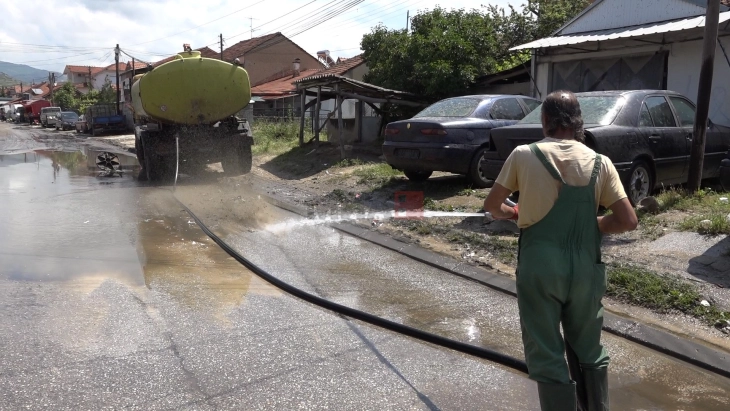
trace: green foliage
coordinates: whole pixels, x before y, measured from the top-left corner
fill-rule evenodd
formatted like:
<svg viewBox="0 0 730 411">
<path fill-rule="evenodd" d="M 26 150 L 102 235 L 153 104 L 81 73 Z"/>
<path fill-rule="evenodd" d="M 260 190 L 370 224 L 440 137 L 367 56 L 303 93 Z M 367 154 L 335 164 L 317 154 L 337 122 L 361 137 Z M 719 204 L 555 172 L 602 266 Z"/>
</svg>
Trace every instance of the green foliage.
<svg viewBox="0 0 730 411">
<path fill-rule="evenodd" d="M 59 107 L 64 111 L 69 111 L 77 109 L 77 91 L 72 83 L 68 82 L 62 86 L 59 90 L 55 91 L 53 96 L 54 104 Z"/>
<path fill-rule="evenodd" d="M 393 169 L 390 165 L 383 163 L 372 163 L 361 166 L 353 172 L 353 175 L 359 177 L 358 184 L 364 184 L 373 187 L 381 187 L 391 181 L 394 177 L 403 175 L 401 171 Z"/>
<path fill-rule="evenodd" d="M 628 265 L 617 265 L 608 268 L 608 279 L 607 294 L 619 300 L 663 312 L 678 311 L 701 319 L 709 325 L 724 326 L 726 320 L 730 319 L 730 313 L 722 311 L 713 305 L 706 307 L 701 304 L 702 298 L 697 287 L 673 277 L 660 275 L 640 267 Z"/>
<path fill-rule="evenodd" d="M 279 122 L 275 121 L 254 120 L 252 124 L 252 130 L 255 143 L 252 147 L 253 153 L 257 155 L 264 154 L 270 154 L 277 155 L 288 151 L 298 146 L 298 138 L 299 126 L 298 122 L 286 121 Z M 309 139 L 309 132 L 305 132 L 305 139 Z"/>
<path fill-rule="evenodd" d="M 535 33 L 536 39 L 549 37 L 556 31 L 571 19 L 591 4 L 591 0 L 528 0 L 526 9 L 535 16 Z"/>
<path fill-rule="evenodd" d="M 83 114 L 87 107 L 95 104 L 104 103 L 112 104 L 116 103 L 117 94 L 108 80 L 100 90 L 91 90 L 86 94 L 82 94 L 77 91 L 73 84 L 69 82 L 64 84 L 60 89 L 54 92 L 54 103 L 65 111 L 75 111 L 78 113 Z"/>
<path fill-rule="evenodd" d="M 411 19 L 412 26 L 410 32 L 403 29 L 390 30 L 380 24 L 363 37 L 361 44 L 369 70 L 364 81 L 388 88 L 420 94 L 433 101 L 450 96 L 465 94 L 476 78 L 521 64 L 529 60 L 530 51 L 510 52 L 510 48 L 542 37 L 573 17 L 589 4 L 589 0 L 533 0 L 519 11 L 511 6 L 506 10 L 495 6 L 486 6 L 481 9 L 466 10 L 462 9 L 448 10 L 438 7 L 430 11 L 421 12 Z"/>
</svg>

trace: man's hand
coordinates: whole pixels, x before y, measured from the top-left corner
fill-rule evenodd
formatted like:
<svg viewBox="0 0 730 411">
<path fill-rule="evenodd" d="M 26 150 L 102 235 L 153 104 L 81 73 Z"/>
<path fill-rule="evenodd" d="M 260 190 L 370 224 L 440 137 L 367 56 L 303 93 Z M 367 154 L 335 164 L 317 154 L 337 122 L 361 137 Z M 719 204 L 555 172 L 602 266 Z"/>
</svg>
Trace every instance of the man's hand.
<svg viewBox="0 0 730 411">
<path fill-rule="evenodd" d="M 518 208 L 505 205 L 504 202 L 511 193 L 511 191 L 497 183 L 495 183 L 491 189 L 487 197 L 484 202 L 484 209 L 491 214 L 494 219 L 517 219 L 518 213 Z"/>
</svg>

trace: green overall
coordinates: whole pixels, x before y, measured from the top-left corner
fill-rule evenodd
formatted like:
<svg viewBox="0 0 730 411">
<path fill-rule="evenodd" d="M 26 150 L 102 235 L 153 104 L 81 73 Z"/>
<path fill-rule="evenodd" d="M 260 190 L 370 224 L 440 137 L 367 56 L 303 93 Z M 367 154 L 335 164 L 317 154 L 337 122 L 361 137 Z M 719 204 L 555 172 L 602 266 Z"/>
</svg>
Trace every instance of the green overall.
<svg viewBox="0 0 730 411">
<path fill-rule="evenodd" d="M 601 167 L 601 156 L 597 153 L 589 184 L 585 186 L 572 186 L 565 183 L 559 173 L 534 143 L 529 147 L 554 178 L 562 183 L 558 198 L 549 213 L 537 223 L 522 230 L 519 241 L 517 290 L 523 342 L 530 378 L 537 381 L 543 409 L 568 409 L 563 397 L 571 395 L 575 398 L 575 383 L 571 380 L 565 357 L 565 342 L 574 350 L 584 374 L 583 379 L 589 392 L 587 397 L 604 396 L 593 401 L 595 409 L 607 408 L 607 391 L 606 368 L 610 359 L 600 341 L 603 318 L 603 307 L 601 301 L 606 289 L 605 267 L 601 262 L 600 244 L 601 238 L 596 216 L 595 184 Z M 564 339 L 559 331 L 562 322 Z M 591 393 L 591 390 L 606 391 L 602 393 Z"/>
</svg>

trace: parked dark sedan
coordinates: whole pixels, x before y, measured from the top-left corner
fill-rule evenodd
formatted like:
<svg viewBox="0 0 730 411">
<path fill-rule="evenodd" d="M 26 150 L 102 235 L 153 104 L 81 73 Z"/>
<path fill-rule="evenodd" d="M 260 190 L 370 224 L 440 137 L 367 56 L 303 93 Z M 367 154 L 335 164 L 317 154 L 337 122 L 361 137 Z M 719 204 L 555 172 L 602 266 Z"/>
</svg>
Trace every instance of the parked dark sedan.
<svg viewBox="0 0 730 411">
<path fill-rule="evenodd" d="M 620 175 L 630 199 L 635 204 L 648 195 L 658 186 L 685 183 L 688 177 L 689 159 L 695 115 L 695 105 L 687 98 L 677 92 L 662 90 L 638 90 L 634 91 L 610 91 L 575 93 L 581 106 L 585 129 L 586 145 L 611 159 Z M 543 138 L 540 107 L 515 125 L 492 130 L 490 144 L 482 165 L 488 178 L 496 179 L 506 158 L 516 146 L 537 141 Z M 715 124 L 710 121 L 707 128 L 703 178 L 718 177 L 720 163 L 730 146 L 730 128 Z"/>
<path fill-rule="evenodd" d="M 390 123 L 386 126 L 383 150 L 387 163 L 396 169 L 402 170 L 411 181 L 425 181 L 435 171 L 443 171 L 467 175 L 475 187 L 487 187 L 491 182 L 481 168 L 483 154 L 488 148 L 490 132 L 493 128 L 514 124 L 540 105 L 540 101 L 529 97 L 509 95 L 474 95 L 445 99 L 431 105 L 410 119 Z"/>
</svg>

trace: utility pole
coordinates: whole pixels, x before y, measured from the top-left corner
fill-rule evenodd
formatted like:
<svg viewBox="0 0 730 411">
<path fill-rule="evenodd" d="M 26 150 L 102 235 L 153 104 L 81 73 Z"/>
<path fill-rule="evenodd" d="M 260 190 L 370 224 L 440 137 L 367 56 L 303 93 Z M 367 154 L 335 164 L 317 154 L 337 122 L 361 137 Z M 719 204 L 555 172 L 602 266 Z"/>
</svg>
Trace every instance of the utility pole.
<svg viewBox="0 0 730 411">
<path fill-rule="evenodd" d="M 220 40 L 220 60 L 223 60 L 223 48 L 224 46 L 222 32 L 219 36 Z"/>
<path fill-rule="evenodd" d="M 407 13 L 407 17 L 406 32 L 408 32 L 410 21 L 410 13 L 408 9 Z"/>
<path fill-rule="evenodd" d="M 115 59 L 116 81 L 116 107 L 117 115 L 121 115 L 120 108 L 120 102 L 121 96 L 119 72 L 119 65 L 120 49 L 117 43 L 115 50 Z"/>
<path fill-rule="evenodd" d="M 55 85 L 55 73 L 51 72 L 49 72 L 49 80 L 50 96 L 51 104 L 54 105 L 53 93 Z"/>
<path fill-rule="evenodd" d="M 90 92 L 93 88 L 93 83 L 91 66 L 88 66 L 88 86 Z"/>
<path fill-rule="evenodd" d="M 717 45 L 720 0 L 708 0 L 705 22 L 702 63 L 699 76 L 697 104 L 692 140 L 687 188 L 689 193 L 694 193 L 700 188 L 701 184 L 705 146 L 705 140 L 708 121 L 709 107 L 712 89 L 714 58 Z"/>
</svg>

